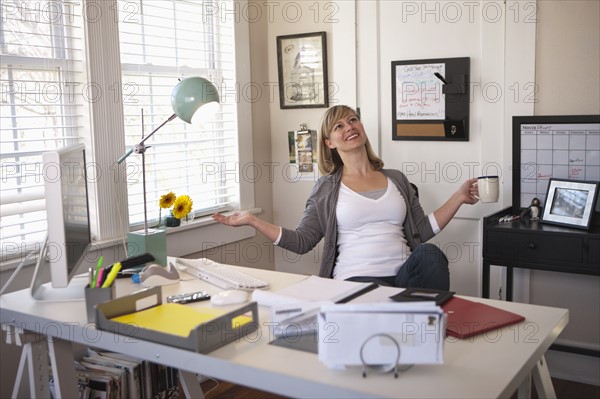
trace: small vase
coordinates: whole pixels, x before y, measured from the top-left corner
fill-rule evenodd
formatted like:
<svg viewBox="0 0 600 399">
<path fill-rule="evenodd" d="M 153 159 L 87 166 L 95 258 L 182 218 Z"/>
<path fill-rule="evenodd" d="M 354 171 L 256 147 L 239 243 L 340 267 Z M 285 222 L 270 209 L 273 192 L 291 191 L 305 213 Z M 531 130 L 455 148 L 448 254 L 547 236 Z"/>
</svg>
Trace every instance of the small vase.
<svg viewBox="0 0 600 399">
<path fill-rule="evenodd" d="M 166 217 L 166 226 L 169 227 L 176 227 L 180 226 L 181 222 L 181 220 L 173 216 L 172 211 L 169 216 Z"/>
<path fill-rule="evenodd" d="M 181 219 L 182 221 L 183 222 L 187 224 L 193 221 L 195 217 L 195 214 L 193 212 L 189 212 L 185 217 Z"/>
</svg>

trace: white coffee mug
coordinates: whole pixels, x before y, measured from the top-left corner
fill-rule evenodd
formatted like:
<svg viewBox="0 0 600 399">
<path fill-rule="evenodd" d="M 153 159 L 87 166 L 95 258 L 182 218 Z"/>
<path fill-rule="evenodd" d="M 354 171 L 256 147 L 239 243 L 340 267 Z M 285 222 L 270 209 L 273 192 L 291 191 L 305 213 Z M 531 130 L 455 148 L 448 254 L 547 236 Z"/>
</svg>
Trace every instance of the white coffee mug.
<svg viewBox="0 0 600 399">
<path fill-rule="evenodd" d="M 482 176 L 477 178 L 478 192 L 478 198 L 484 203 L 488 203 L 497 202 L 499 198 L 499 180 L 498 176 Z"/>
</svg>

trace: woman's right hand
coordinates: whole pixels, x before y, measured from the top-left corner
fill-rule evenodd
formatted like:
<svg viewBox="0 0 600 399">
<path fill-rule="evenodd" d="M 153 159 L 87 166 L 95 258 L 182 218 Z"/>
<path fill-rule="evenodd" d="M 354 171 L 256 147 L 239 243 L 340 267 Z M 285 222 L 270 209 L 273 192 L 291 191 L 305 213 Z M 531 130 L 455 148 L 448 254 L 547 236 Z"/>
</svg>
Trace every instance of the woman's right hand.
<svg viewBox="0 0 600 399">
<path fill-rule="evenodd" d="M 267 222 L 261 219 L 248 211 L 239 211 L 226 216 L 220 213 L 216 213 L 211 216 L 216 221 L 222 224 L 235 227 L 242 226 L 250 226 L 256 229 L 270 240 L 274 242 L 277 240 L 281 233 L 281 227 Z"/>
<path fill-rule="evenodd" d="M 251 221 L 254 216 L 249 212 L 244 211 L 240 212 L 236 212 L 230 215 L 226 216 L 220 213 L 216 213 L 211 216 L 216 221 L 222 224 L 230 226 L 241 226 L 250 225 Z"/>
</svg>

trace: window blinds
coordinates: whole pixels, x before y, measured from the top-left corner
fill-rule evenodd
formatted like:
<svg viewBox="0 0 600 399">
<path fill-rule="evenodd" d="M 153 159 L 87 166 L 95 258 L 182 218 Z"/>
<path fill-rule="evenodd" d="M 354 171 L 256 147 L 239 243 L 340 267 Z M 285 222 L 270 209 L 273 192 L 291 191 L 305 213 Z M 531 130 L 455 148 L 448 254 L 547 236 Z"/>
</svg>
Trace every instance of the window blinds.
<svg viewBox="0 0 600 399">
<path fill-rule="evenodd" d="M 233 18 L 223 16 L 233 8 L 233 1 L 203 2 L 174 0 L 119 1 L 119 34 L 122 76 L 122 99 L 124 108 L 126 144 L 128 148 L 136 144 L 164 121 L 173 113 L 170 102 L 171 91 L 180 79 L 191 76 L 200 76 L 211 80 L 221 92 L 221 106 L 217 115 L 200 126 L 193 126 L 176 119 L 162 127 L 146 144 L 152 146 L 145 153 L 148 220 L 155 223 L 159 218 L 159 197 L 171 191 L 178 195 L 189 195 L 193 201 L 193 211 L 197 216 L 228 208 L 239 202 L 239 175 L 235 95 L 235 74 Z M 130 224 L 134 227 L 143 225 L 143 204 L 141 156 L 134 154 L 127 159 L 126 174 L 127 180 Z"/>
<path fill-rule="evenodd" d="M 78 142 L 81 131 L 85 130 L 84 106 L 88 93 L 84 76 L 85 71 L 82 32 L 81 9 L 73 6 L 65 7 L 61 1 L 27 1 L 3 4 L 0 25 L 0 82 L 1 86 L 0 117 L 0 184 L 1 251 L 3 261 L 37 249 L 46 235 L 46 213 L 44 195 L 44 172 L 41 162 L 41 154 L 46 151 Z"/>
</svg>

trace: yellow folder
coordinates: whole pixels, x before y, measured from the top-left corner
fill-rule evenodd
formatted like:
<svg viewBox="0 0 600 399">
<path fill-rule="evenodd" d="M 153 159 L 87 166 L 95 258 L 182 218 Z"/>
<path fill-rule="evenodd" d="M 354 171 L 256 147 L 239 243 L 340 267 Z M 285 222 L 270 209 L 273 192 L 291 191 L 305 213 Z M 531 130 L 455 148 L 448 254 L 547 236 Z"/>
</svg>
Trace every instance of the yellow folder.
<svg viewBox="0 0 600 399">
<path fill-rule="evenodd" d="M 131 325 L 141 328 L 147 329 L 184 337 L 188 337 L 191 331 L 201 324 L 217 318 L 227 313 L 219 309 L 207 308 L 194 308 L 182 304 L 172 303 L 166 303 L 136 312 L 116 317 L 111 319 L 112 321 Z M 232 319 L 232 328 L 238 328 L 243 325 L 252 321 L 252 317 L 241 315 Z"/>
</svg>

